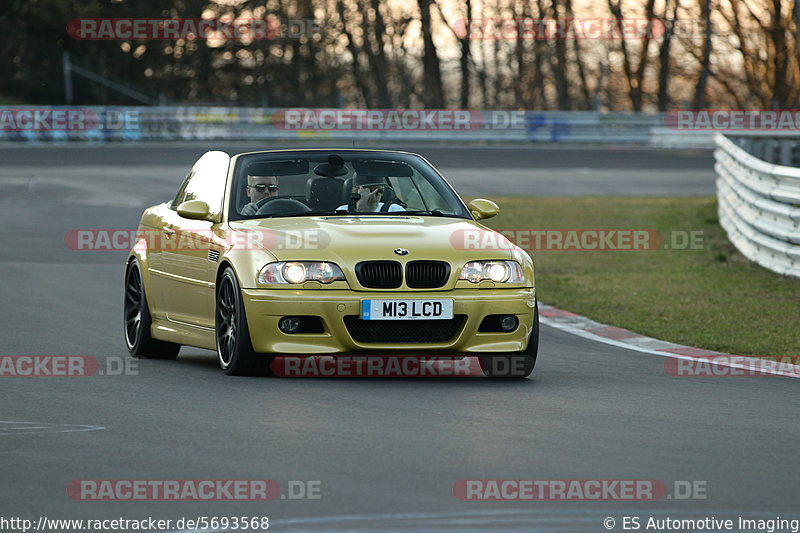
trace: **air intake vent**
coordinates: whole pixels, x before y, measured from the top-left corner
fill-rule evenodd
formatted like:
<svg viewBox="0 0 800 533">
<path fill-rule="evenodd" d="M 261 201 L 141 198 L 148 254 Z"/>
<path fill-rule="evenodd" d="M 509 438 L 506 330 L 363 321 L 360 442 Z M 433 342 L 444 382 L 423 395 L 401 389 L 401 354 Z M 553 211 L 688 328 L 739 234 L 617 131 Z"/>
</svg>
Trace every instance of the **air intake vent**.
<svg viewBox="0 0 800 533">
<path fill-rule="evenodd" d="M 357 316 L 344 316 L 344 323 L 353 340 L 363 343 L 420 344 L 441 343 L 450 342 L 461 330 L 465 321 L 466 315 L 455 315 L 452 319 L 438 320 L 362 320 Z"/>
<path fill-rule="evenodd" d="M 211 262 L 218 262 L 220 254 L 220 252 L 216 250 L 210 250 L 208 253 L 208 260 Z"/>
<path fill-rule="evenodd" d="M 450 266 L 447 262 L 433 261 L 411 261 L 406 266 L 406 284 L 409 288 L 424 289 L 441 287 L 446 284 L 450 273 Z"/>
<path fill-rule="evenodd" d="M 402 283 L 402 267 L 400 263 L 393 261 L 368 261 L 357 264 L 355 269 L 358 280 L 361 285 L 366 288 L 387 289 L 391 289 L 400 287 Z"/>
</svg>

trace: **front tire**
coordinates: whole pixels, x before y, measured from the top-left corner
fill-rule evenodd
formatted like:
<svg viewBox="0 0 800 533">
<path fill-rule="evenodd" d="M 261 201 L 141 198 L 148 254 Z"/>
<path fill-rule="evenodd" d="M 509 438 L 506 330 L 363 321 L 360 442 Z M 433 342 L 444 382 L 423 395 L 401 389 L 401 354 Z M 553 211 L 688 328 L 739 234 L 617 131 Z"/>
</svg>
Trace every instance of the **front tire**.
<svg viewBox="0 0 800 533">
<path fill-rule="evenodd" d="M 148 305 L 142 276 L 138 261 L 134 260 L 127 266 L 125 282 L 124 325 L 126 343 L 130 356 L 154 359 L 172 359 L 176 358 L 180 350 L 181 345 L 153 338 L 151 334 L 152 319 Z"/>
<path fill-rule="evenodd" d="M 525 351 L 505 354 L 489 355 L 479 356 L 479 360 L 482 371 L 486 377 L 495 378 L 527 378 L 533 371 L 538 355 L 539 331 L 538 302 L 534 306 L 534 314 L 533 329 L 528 344 Z"/>
<path fill-rule="evenodd" d="M 242 301 L 241 292 L 235 273 L 231 268 L 226 268 L 218 283 L 215 317 L 215 328 L 218 360 L 221 368 L 229 375 L 271 375 L 270 365 L 272 357 L 260 355 L 255 352 L 251 342 L 245 309 Z"/>
</svg>

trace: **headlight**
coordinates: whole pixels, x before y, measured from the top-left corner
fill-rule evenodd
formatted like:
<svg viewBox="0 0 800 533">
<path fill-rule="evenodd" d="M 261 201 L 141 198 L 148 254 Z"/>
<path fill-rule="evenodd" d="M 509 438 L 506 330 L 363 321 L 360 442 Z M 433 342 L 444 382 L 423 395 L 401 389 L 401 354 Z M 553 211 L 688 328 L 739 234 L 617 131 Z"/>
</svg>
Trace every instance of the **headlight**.
<svg viewBox="0 0 800 533">
<path fill-rule="evenodd" d="M 301 263 L 290 263 L 285 265 L 284 264 L 283 272 L 284 278 L 287 282 L 292 283 L 300 283 L 306 280 L 306 270 L 305 266 Z"/>
<path fill-rule="evenodd" d="M 277 262 L 266 265 L 260 272 L 258 276 L 258 282 L 264 284 L 297 284 L 309 281 L 315 281 L 326 284 L 336 281 L 345 281 L 344 275 L 340 268 L 334 263 L 326 262 Z"/>
<path fill-rule="evenodd" d="M 459 279 L 468 281 L 474 283 L 478 283 L 485 280 L 489 280 L 499 283 L 519 283 L 524 281 L 523 271 L 520 265 L 514 261 L 473 261 L 466 264 L 462 269 Z"/>
</svg>

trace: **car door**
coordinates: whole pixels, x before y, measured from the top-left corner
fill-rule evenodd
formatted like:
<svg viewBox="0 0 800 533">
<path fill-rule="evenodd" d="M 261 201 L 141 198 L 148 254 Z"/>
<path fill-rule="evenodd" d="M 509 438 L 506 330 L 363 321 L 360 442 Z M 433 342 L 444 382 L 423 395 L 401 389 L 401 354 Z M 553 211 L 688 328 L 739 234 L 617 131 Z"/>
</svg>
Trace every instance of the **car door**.
<svg viewBox="0 0 800 533">
<path fill-rule="evenodd" d="M 153 318 L 160 321 L 166 318 L 164 307 L 164 298 L 166 294 L 165 276 L 163 262 L 163 253 L 166 243 L 171 243 L 174 234 L 173 230 L 167 228 L 167 220 L 172 218 L 174 211 L 171 207 L 172 201 L 151 208 L 148 210 L 140 225 L 136 246 L 145 251 L 147 260 L 145 264 L 148 271 L 147 298 Z"/>
<path fill-rule="evenodd" d="M 222 253 L 224 241 L 220 236 L 220 221 L 230 158 L 224 152 L 208 152 L 198 160 L 189 175 L 183 191 L 175 199 L 164 219 L 164 229 L 166 233 L 161 252 L 161 282 L 163 293 L 159 299 L 162 309 L 170 321 L 198 327 L 214 328 L 214 291 L 218 252 Z M 178 212 L 178 205 L 189 200 L 199 200 L 208 204 L 212 220 L 195 220 L 182 217 Z"/>
</svg>

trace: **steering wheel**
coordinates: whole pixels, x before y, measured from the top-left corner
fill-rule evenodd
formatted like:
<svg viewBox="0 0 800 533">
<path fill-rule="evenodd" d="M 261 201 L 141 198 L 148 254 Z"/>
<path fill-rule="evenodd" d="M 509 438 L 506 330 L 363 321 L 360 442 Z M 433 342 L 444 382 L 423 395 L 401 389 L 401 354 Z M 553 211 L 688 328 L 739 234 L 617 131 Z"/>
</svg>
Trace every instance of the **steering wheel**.
<svg viewBox="0 0 800 533">
<path fill-rule="evenodd" d="M 257 209 L 257 211 L 261 209 L 264 205 L 270 201 L 279 199 L 279 197 L 275 196 L 273 197 L 267 197 L 263 198 L 255 203 L 255 205 Z"/>
<path fill-rule="evenodd" d="M 294 214 L 305 213 L 312 211 L 307 205 L 297 200 L 288 198 L 269 197 L 261 200 L 255 204 L 259 207 L 256 215 Z"/>
</svg>

